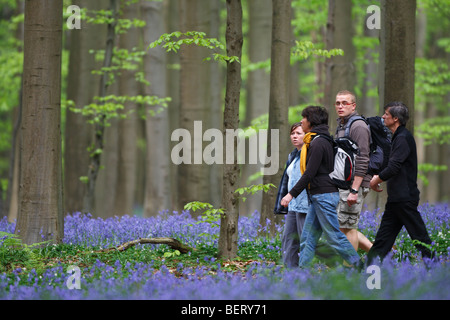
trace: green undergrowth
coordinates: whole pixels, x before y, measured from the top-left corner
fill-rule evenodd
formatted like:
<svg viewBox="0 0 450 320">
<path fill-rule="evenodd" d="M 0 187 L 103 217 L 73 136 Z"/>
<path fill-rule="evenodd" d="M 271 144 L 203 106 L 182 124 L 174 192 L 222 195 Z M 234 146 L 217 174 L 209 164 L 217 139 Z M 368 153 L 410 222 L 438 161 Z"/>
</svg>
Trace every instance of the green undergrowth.
<svg viewBox="0 0 450 320">
<path fill-rule="evenodd" d="M 172 249 L 166 245 L 137 245 L 123 251 L 97 252 L 103 248 L 66 244 L 48 244 L 41 246 L 31 247 L 4 245 L 0 247 L 0 272 L 10 273 L 19 270 L 23 273 L 29 272 L 33 269 L 39 274 L 46 269 L 61 265 L 65 269 L 69 266 L 77 266 L 81 268 L 88 268 L 100 261 L 108 265 L 115 266 L 119 263 L 123 265 L 139 263 L 150 263 L 155 269 L 163 266 L 176 269 L 182 266 L 188 268 L 206 267 L 214 271 L 220 268 L 225 271 L 242 271 L 250 264 L 254 262 L 264 262 L 276 264 L 281 264 L 281 243 L 276 242 L 255 241 L 242 244 L 239 248 L 238 255 L 233 261 L 224 261 L 218 258 L 218 249 L 212 245 L 200 245 L 193 251 L 186 253 L 181 253 L 177 250 Z"/>
</svg>

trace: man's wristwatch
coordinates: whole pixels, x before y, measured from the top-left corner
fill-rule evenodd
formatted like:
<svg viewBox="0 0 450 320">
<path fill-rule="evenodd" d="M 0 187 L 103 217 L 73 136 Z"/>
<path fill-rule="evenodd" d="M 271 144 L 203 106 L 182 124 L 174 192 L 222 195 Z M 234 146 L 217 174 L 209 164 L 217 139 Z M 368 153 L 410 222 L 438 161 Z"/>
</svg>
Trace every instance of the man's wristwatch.
<svg viewBox="0 0 450 320">
<path fill-rule="evenodd" d="M 350 188 L 350 193 L 354 194 L 358 194 L 358 190 L 356 190 L 352 188 Z"/>
</svg>

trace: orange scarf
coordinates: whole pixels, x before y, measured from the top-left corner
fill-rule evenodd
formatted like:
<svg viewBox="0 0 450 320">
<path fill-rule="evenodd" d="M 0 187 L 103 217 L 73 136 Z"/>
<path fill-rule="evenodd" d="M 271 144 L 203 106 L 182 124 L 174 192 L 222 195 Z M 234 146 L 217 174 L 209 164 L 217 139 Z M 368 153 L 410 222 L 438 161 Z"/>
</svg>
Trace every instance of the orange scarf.
<svg viewBox="0 0 450 320">
<path fill-rule="evenodd" d="M 311 142 L 313 138 L 313 136 L 317 135 L 317 133 L 309 132 L 307 133 L 306 133 L 303 139 L 304 143 L 301 150 L 300 159 L 300 169 L 302 174 L 305 172 L 306 168 L 306 163 L 307 151 Z"/>
</svg>

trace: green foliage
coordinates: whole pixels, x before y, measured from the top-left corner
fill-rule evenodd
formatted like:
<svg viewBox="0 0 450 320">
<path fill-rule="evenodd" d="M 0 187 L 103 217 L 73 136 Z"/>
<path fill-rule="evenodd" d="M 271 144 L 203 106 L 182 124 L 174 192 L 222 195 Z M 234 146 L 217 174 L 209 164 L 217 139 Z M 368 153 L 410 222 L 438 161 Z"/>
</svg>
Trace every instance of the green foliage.
<svg viewBox="0 0 450 320">
<path fill-rule="evenodd" d="M 295 41 L 295 45 L 292 49 L 292 55 L 299 58 L 301 60 L 306 60 L 312 56 L 329 58 L 333 56 L 344 55 L 344 51 L 341 49 L 335 49 L 327 50 L 318 48 L 315 44 L 310 41 Z"/>
<path fill-rule="evenodd" d="M 422 180 L 426 186 L 430 183 L 426 175 L 431 172 L 441 171 L 445 171 L 449 168 L 445 165 L 436 165 L 428 163 L 420 163 L 422 164 L 418 164 L 418 178 Z"/>
<path fill-rule="evenodd" d="M 441 59 L 434 59 L 416 58 L 415 66 L 416 70 L 416 88 L 418 92 L 422 94 L 442 96 L 447 94 L 450 90 L 450 70 L 449 66 L 447 62 Z"/>
<path fill-rule="evenodd" d="M 198 46 L 205 47 L 209 49 L 219 49 L 224 50 L 225 46 L 215 38 L 205 38 L 206 34 L 207 33 L 195 31 L 190 31 L 183 33 L 179 31 L 176 31 L 168 34 L 166 33 L 160 36 L 160 38 L 149 45 L 149 48 L 154 48 L 158 46 L 162 46 L 168 52 L 172 51 L 177 52 L 183 44 L 188 45 L 194 44 Z"/>
<path fill-rule="evenodd" d="M 15 119 L 13 111 L 19 104 L 21 90 L 23 59 L 23 52 L 19 50 L 22 45 L 20 41 L 13 36 L 21 22 L 23 24 L 23 14 L 19 16 L 13 16 L 9 19 L 1 19 L 0 24 L 0 114 L 0 177 L 6 178 L 10 169 L 10 163 L 9 152 L 11 149 L 11 143 Z"/>
<path fill-rule="evenodd" d="M 46 241 L 30 245 L 24 244 L 18 235 L 0 231 L 0 271 L 6 271 L 9 269 L 13 270 L 15 267 L 15 265 L 22 265 L 30 269 L 33 268 L 37 269 L 43 267 L 42 261 L 37 253 L 33 249 L 44 245 L 49 243 L 49 241 Z"/>
<path fill-rule="evenodd" d="M 225 50 L 225 45 L 223 44 L 215 38 L 205 38 L 206 34 L 207 33 L 195 31 L 190 31 L 183 33 L 179 31 L 176 31 L 171 33 L 166 33 L 160 36 L 160 38 L 149 45 L 149 48 L 154 48 L 158 46 L 162 46 L 167 52 L 178 52 L 182 45 L 194 45 L 212 50 Z M 240 63 L 239 57 L 235 56 L 229 56 L 215 52 L 213 55 L 214 60 L 219 61 L 223 61 L 229 63 L 236 62 Z M 212 57 L 207 57 L 203 60 L 210 61 Z"/>
<path fill-rule="evenodd" d="M 212 204 L 204 202 L 197 201 L 193 201 L 186 204 L 184 207 L 185 210 L 190 210 L 194 211 L 201 210 L 205 210 L 201 215 L 199 220 L 194 224 L 206 223 L 210 224 L 211 227 L 218 228 L 221 217 L 223 217 L 225 213 L 225 209 L 221 208 L 215 208 Z M 272 188 L 276 188 L 276 186 L 271 183 L 266 184 L 252 185 L 248 187 L 244 187 L 236 189 L 235 193 L 242 195 L 245 193 L 252 195 L 259 191 L 268 192 Z M 240 197 L 245 201 L 247 197 Z M 218 235 L 213 235 L 214 238 L 218 238 Z M 200 235 L 208 236 L 208 234 L 202 234 Z"/>
<path fill-rule="evenodd" d="M 420 124 L 416 127 L 418 136 L 422 137 L 425 141 L 425 145 L 429 145 L 433 143 L 444 144 L 450 144 L 450 117 L 436 117 L 438 118 L 433 118 L 425 120 L 424 122 Z"/>
<path fill-rule="evenodd" d="M 416 58 L 416 91 L 419 96 L 418 101 L 418 109 L 424 111 L 427 106 L 426 102 L 431 103 L 436 109 L 444 114 L 448 112 L 450 105 L 447 100 L 447 95 L 450 90 L 450 69 L 447 63 L 440 59 L 432 59 Z M 418 136 L 424 139 L 425 145 L 429 145 L 433 143 L 437 143 L 441 145 L 450 143 L 450 116 L 440 116 L 427 119 L 416 126 Z"/>
<path fill-rule="evenodd" d="M 130 102 L 142 105 L 153 106 L 159 106 L 159 108 L 155 110 L 151 109 L 147 110 L 149 115 L 153 116 L 163 111 L 171 100 L 171 97 L 161 98 L 154 96 L 145 96 L 141 95 L 133 96 L 121 96 L 110 95 L 103 97 L 95 97 L 94 100 L 98 103 L 92 103 L 81 108 L 70 108 L 71 111 L 81 114 L 89 119 L 88 122 L 92 124 L 98 124 L 105 127 L 110 126 L 110 120 L 116 118 L 124 119 L 131 113 L 135 111 L 131 110 L 126 113 L 121 112 L 124 108 L 125 103 Z M 146 118 L 145 114 L 141 117 Z"/>
<path fill-rule="evenodd" d="M 163 256 L 165 257 L 163 258 L 171 258 L 180 256 L 180 254 L 181 254 L 179 250 L 175 250 L 171 252 L 169 251 L 165 252 Z"/>
<path fill-rule="evenodd" d="M 81 8 L 81 20 L 89 24 L 101 24 L 99 25 L 108 24 L 115 24 L 115 34 L 122 34 L 127 33 L 129 29 L 134 28 L 141 28 L 145 26 L 146 22 L 142 20 L 134 18 L 135 19 L 127 19 L 114 17 L 111 10 L 88 10 L 85 8 Z M 121 13 L 119 9 L 119 15 Z"/>
<path fill-rule="evenodd" d="M 109 79 L 108 86 L 115 82 L 116 77 L 120 76 L 122 70 L 135 71 L 135 78 L 137 82 L 140 82 L 146 85 L 149 85 L 149 82 L 144 79 L 142 71 L 138 71 L 140 70 L 143 58 L 146 54 L 146 52 L 135 48 L 131 50 L 125 49 L 113 48 L 112 61 L 112 65 L 108 67 L 103 67 L 98 70 L 93 70 L 91 74 L 102 75 L 107 74 Z M 105 52 L 104 50 L 90 50 L 90 54 L 95 54 L 95 59 L 98 61 L 103 61 Z"/>
<path fill-rule="evenodd" d="M 318 32 L 322 27 L 326 25 L 328 17 L 328 10 L 324 10 L 328 7 L 328 0 L 315 0 L 311 1 L 297 0 L 292 0 L 292 5 L 295 13 L 292 18 L 292 26 L 296 37 L 301 36 L 305 38 L 310 38 L 312 33 Z"/>
<path fill-rule="evenodd" d="M 166 108 L 170 98 L 160 98 L 156 96 L 145 96 L 141 95 L 131 96 L 122 95 L 124 96 L 108 95 L 109 96 L 94 97 L 94 102 L 81 108 L 74 108 L 72 103 L 71 111 L 79 113 L 88 119 L 88 122 L 96 127 L 96 139 L 88 149 L 91 158 L 99 158 L 103 150 L 99 146 L 101 141 L 103 141 L 104 128 L 109 126 L 112 119 L 124 119 L 135 110 L 133 109 L 124 112 L 126 103 L 133 103 L 145 106 L 157 106 L 153 108 L 144 108 L 148 112 L 142 112 L 141 117 L 145 119 L 147 115 L 154 116 Z M 107 77 L 106 87 L 114 83 L 123 70 L 130 71 L 135 71 L 135 78 L 136 82 L 146 85 L 151 85 L 145 78 L 142 68 L 143 57 L 147 54 L 145 51 L 134 48 L 131 50 L 114 47 L 112 51 L 111 65 L 102 67 L 98 70 L 93 70 L 92 73 L 98 75 Z M 119 18 L 122 12 L 123 5 L 127 5 L 138 2 L 135 0 L 121 2 L 121 6 L 118 13 L 115 13 L 110 10 L 105 10 L 89 11 L 85 9 L 82 10 L 82 18 L 88 24 L 106 24 L 114 26 L 115 29 L 114 36 L 126 33 L 132 28 L 140 28 L 145 26 L 145 21 L 137 19 L 125 19 Z M 95 55 L 96 61 L 104 61 L 106 52 L 104 50 L 92 51 L 91 49 L 90 53 Z M 90 178 L 86 175 L 79 178 L 84 183 L 88 183 Z"/>
<path fill-rule="evenodd" d="M 204 223 L 208 223 L 212 227 L 219 227 L 219 223 L 220 219 L 225 213 L 225 209 L 221 208 L 217 209 L 213 207 L 210 203 L 207 203 L 198 201 L 194 201 L 186 204 L 184 207 L 185 210 L 190 210 L 194 211 L 201 210 L 206 210 L 202 214 L 199 221 L 194 224 Z M 217 238 L 219 236 L 215 235 L 213 236 Z M 206 234 L 200 234 L 203 235 L 208 235 Z"/>
<path fill-rule="evenodd" d="M 292 64 L 298 61 L 302 61 L 307 60 L 311 58 L 328 58 L 339 55 L 344 55 L 344 51 L 341 49 L 333 49 L 329 50 L 321 49 L 321 44 L 315 44 L 310 41 L 297 41 L 296 39 L 295 44 L 291 50 L 291 64 Z M 268 72 L 270 72 L 271 62 L 270 58 L 266 60 L 248 64 L 243 67 L 242 73 L 249 72 L 260 69 L 264 69 Z"/>
<path fill-rule="evenodd" d="M 268 112 L 257 117 L 252 120 L 250 126 L 249 126 L 243 129 L 247 137 L 250 133 L 256 133 L 258 130 L 263 129 L 267 129 L 268 127 Z M 288 110 L 288 115 L 289 123 L 291 123 L 298 122 L 301 118 L 301 113 L 304 108 L 308 106 L 308 104 L 302 104 L 300 105 L 294 106 L 290 106 Z"/>
<path fill-rule="evenodd" d="M 253 185 L 246 187 L 242 187 L 235 190 L 235 193 L 237 193 L 241 195 L 245 194 L 252 195 L 259 191 L 267 192 L 271 189 L 269 188 L 274 188 L 276 189 L 277 187 L 271 183 L 267 183 L 269 184 L 261 184 Z M 245 197 L 239 197 L 244 201 L 244 203 L 247 198 Z"/>
</svg>

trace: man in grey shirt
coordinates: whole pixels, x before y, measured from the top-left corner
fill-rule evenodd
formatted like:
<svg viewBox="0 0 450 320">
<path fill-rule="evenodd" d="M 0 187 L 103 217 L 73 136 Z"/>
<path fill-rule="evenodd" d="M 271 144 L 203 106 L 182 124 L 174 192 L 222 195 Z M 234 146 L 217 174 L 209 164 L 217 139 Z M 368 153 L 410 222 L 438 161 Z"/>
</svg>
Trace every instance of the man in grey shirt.
<svg viewBox="0 0 450 320">
<path fill-rule="evenodd" d="M 345 234 L 356 250 L 360 248 L 367 252 L 371 249 L 372 244 L 368 239 L 357 230 L 364 199 L 370 190 L 370 185 L 371 175 L 367 174 L 369 164 L 370 142 L 370 131 L 365 121 L 359 121 L 355 120 L 352 124 L 347 134 L 352 140 L 356 142 L 360 150 L 360 154 L 356 156 L 355 165 L 355 176 L 350 190 L 339 189 L 340 199 L 337 209 L 339 222 L 341 231 Z M 335 105 L 336 111 L 339 116 L 335 138 L 343 137 L 350 119 L 359 116 L 356 110 L 356 97 L 352 92 L 345 90 L 337 93 Z"/>
</svg>

